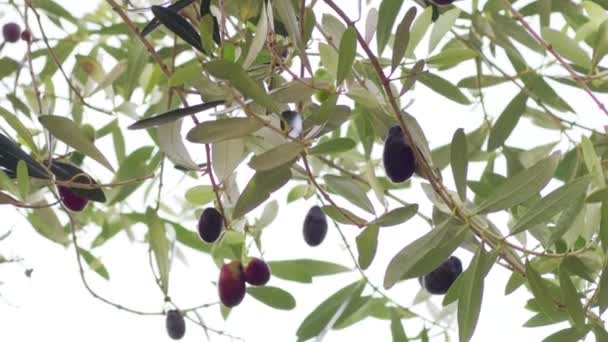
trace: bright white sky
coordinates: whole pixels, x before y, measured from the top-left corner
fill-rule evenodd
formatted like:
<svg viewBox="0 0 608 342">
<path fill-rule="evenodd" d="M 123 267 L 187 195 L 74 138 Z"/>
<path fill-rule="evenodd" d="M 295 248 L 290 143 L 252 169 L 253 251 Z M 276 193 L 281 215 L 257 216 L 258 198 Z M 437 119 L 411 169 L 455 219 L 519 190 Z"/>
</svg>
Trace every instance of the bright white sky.
<svg viewBox="0 0 608 342">
<path fill-rule="evenodd" d="M 89 295 L 81 283 L 73 249 L 64 249 L 38 236 L 18 211 L 11 207 L 1 206 L 0 213 L 4 220 L 0 233 L 12 228 L 13 236 L 0 244 L 0 254 L 23 257 L 25 266 L 34 270 L 31 278 L 25 278 L 23 265 L 0 265 L 0 341 L 22 342 L 37 341 L 169 341 L 164 325 L 164 317 L 157 316 L 145 317 L 119 311 L 100 302 Z M 217 305 L 201 312 L 208 325 L 254 342 L 295 340 L 295 332 L 301 321 L 313 308 L 339 288 L 356 279 L 357 273 L 317 279 L 312 286 L 272 279 L 269 285 L 279 286 L 293 293 L 298 302 L 295 310 L 287 312 L 271 309 L 248 297 L 232 313 L 227 323 L 222 322 Z M 146 311 L 162 310 L 163 299 L 154 282 L 150 271 L 145 245 L 130 243 L 124 233 L 119 236 L 95 251 L 110 271 L 111 281 L 107 282 L 92 272 L 87 272 L 87 277 L 98 292 L 116 302 Z M 529 294 L 520 290 L 505 298 L 504 290 L 509 274 L 500 267 L 494 267 L 487 277 L 481 316 L 473 341 L 538 341 L 564 326 L 529 329 L 521 326 L 533 314 L 523 309 Z M 306 246 L 301 237 L 301 223 L 308 208 L 314 204 L 313 200 L 286 206 L 286 191 L 281 191 L 273 196 L 281 206 L 279 216 L 264 235 L 265 259 L 272 260 L 299 258 L 310 258 L 333 261 L 351 267 L 352 263 L 336 231 L 332 227 L 324 244 L 314 249 Z M 449 142 L 455 128 L 462 127 L 469 132 L 481 123 L 481 107 L 464 107 L 444 99 L 420 85 L 403 100 L 416 99 L 410 111 L 419 120 L 433 147 Z M 218 270 L 208 256 L 184 250 L 189 265 L 176 260 L 171 274 L 171 296 L 182 307 L 217 301 L 217 292 L 211 282 L 217 280 Z M 413 219 L 401 226 L 383 229 L 376 259 L 366 274 L 380 286 L 387 263 L 398 250 L 428 229 L 422 220 Z M 325 341 L 390 341 L 390 322 L 368 319 L 343 331 L 328 333 Z M 602 127 L 607 121 L 586 96 L 569 88 L 559 87 L 559 91 L 577 111 L 580 122 L 593 127 Z M 509 143 L 519 147 L 531 147 L 559 140 L 559 133 L 534 128 L 524 119 Z M 516 92 L 512 86 L 487 89 L 486 99 L 491 115 L 497 116 Z M 412 280 L 397 285 L 387 293 L 404 306 L 410 306 L 419 289 L 418 281 Z M 403 193 L 404 201 L 419 202 L 424 213 L 431 213 L 428 201 L 419 189 L 420 180 L 416 180 L 413 189 Z M 94 8 L 86 1 L 58 0 L 76 15 Z M 204 341 L 203 330 L 189 322 L 184 341 Z M 402 321 L 407 334 L 412 337 L 419 332 L 421 326 L 417 320 Z M 182 199 L 184 194 L 167 192 L 164 197 L 168 202 Z M 345 226 L 344 230 L 353 244 L 357 232 L 354 228 Z M 455 83 L 466 74 L 452 71 L 447 77 Z M 183 225 L 194 229 L 196 220 L 193 215 L 184 219 Z M 425 304 L 414 306 L 415 311 L 431 317 Z M 506 224 L 506 215 L 494 215 L 494 219 L 503 228 Z M 468 265 L 471 255 L 460 250 L 456 254 Z M 17 47 L 7 46 L 3 52 L 18 56 Z M 15 14 L 9 11 L 0 23 L 16 19 Z M 448 169 L 443 176 L 451 187 L 451 174 Z M 356 17 L 356 6 L 348 6 L 351 17 Z M 534 56 L 531 65 L 536 66 L 543 61 Z M 212 341 L 229 340 L 212 334 Z M 479 167 L 472 167 L 471 174 L 480 174 Z M 94 121 L 98 114 L 87 115 L 87 120 Z M 192 150 L 197 157 L 202 154 L 199 148 Z M 166 188 L 171 190 L 171 183 L 178 179 L 170 179 Z M 432 301 L 439 308 L 441 297 Z M 128 151 L 134 149 L 136 144 L 127 144 Z M 122 117 L 122 123 L 130 123 L 130 119 Z M 459 6 L 468 5 L 469 1 L 461 1 Z M 0 13 L 8 7 L 0 4 Z M 20 42 L 19 49 L 26 47 Z"/>
</svg>

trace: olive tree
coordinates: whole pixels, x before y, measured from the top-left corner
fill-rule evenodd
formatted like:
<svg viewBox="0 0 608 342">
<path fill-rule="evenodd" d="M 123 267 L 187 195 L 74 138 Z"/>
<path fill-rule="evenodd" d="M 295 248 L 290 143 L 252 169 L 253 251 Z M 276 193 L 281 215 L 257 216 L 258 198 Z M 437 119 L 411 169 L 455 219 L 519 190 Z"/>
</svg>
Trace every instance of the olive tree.
<svg viewBox="0 0 608 342">
<path fill-rule="evenodd" d="M 585 123 L 571 103 L 590 102 L 596 116 L 604 120 L 608 112 L 600 97 L 608 91 L 604 58 L 608 53 L 608 1 L 602 0 L 416 0 L 348 1 L 326 0 L 185 0 L 160 2 L 103 0 L 82 17 L 74 17 L 66 0 L 10 0 L 0 6 L 23 19 L 3 26 L 3 54 L 20 45 L 21 58 L 1 56 L 0 75 L 5 90 L 0 103 L 0 204 L 16 208 L 42 237 L 73 250 L 84 286 L 96 300 L 136 315 L 164 315 L 169 336 L 176 340 L 187 334 L 231 334 L 201 321 L 201 314 L 229 317 L 247 295 L 268 305 L 268 310 L 293 310 L 300 298 L 273 281 L 313 283 L 315 279 L 350 272 L 358 279 L 332 294 L 319 291 L 318 307 L 304 316 L 295 334 L 301 342 L 370 318 L 385 320 L 395 342 L 452 335 L 462 342 L 473 338 L 483 304 L 484 284 L 493 267 L 510 271 L 505 296 L 520 288 L 528 291 L 530 301 L 521 303 L 530 313 L 528 328 L 568 321 L 568 327 L 548 336 L 545 341 L 574 341 L 594 335 L 596 341 L 608 341 L 602 315 L 608 306 L 608 191 L 605 174 L 608 140 L 606 129 Z M 150 263 L 163 304 L 152 311 L 105 299 L 88 283 L 88 269 L 109 280 L 112 264 L 104 265 L 98 248 L 124 233 L 149 246 Z M 294 205 L 305 198 L 317 203 L 292 220 L 310 249 L 323 244 L 328 230 L 336 231 L 352 260 L 350 265 L 298 255 L 286 260 L 264 259 L 264 250 L 288 247 L 265 244 L 265 237 L 282 207 Z M 217 303 L 175 303 L 170 292 L 171 266 L 177 248 L 195 251 L 217 264 Z M 435 115 L 436 126 L 447 113 L 416 113 L 409 104 L 420 86 L 473 113 L 462 120 L 479 122 L 477 129 L 449 128 L 454 134 L 446 145 L 434 146 L 433 128 L 419 124 L 421 115 Z M 441 295 L 445 310 L 455 310 L 457 331 L 442 323 L 441 316 L 429 318 L 389 295 L 388 288 L 411 279 L 420 283 L 419 300 Z M 374 263 L 385 229 L 405 229 L 413 217 L 426 224 L 426 232 L 403 245 L 387 264 Z M 483 100 L 490 87 L 511 95 L 503 109 Z M 560 141 L 547 141 L 519 134 L 525 120 L 530 132 L 554 131 Z M 183 201 L 172 204 L 162 200 L 168 190 L 181 192 Z M 404 320 L 421 320 L 422 331 L 403 330 Z M 473 256 L 466 264 L 453 255 L 457 248 Z M 383 269 L 383 280 L 366 274 L 370 266 Z M 162 187 L 168 177 L 180 179 L 174 189 Z M 576 99 L 559 96 L 565 89 L 576 94 Z M 534 148 L 516 147 L 522 141 L 533 141 Z M 131 229 L 138 224 L 147 227 L 143 233 Z M 18 261 L 2 256 L 3 264 Z M 11 243 L 8 231 L 1 242 Z"/>
</svg>

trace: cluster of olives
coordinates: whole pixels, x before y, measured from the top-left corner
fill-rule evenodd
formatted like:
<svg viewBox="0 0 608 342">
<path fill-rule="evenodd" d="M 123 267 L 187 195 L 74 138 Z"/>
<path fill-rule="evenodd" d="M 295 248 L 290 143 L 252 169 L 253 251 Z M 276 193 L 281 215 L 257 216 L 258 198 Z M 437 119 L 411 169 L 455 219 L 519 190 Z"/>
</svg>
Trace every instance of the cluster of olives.
<svg viewBox="0 0 608 342">
<path fill-rule="evenodd" d="M 13 43 L 17 42 L 20 38 L 28 43 L 31 42 L 32 36 L 31 31 L 27 30 L 22 31 L 20 26 L 17 23 L 11 22 L 4 25 L 2 30 L 3 36 L 5 42 Z"/>
<path fill-rule="evenodd" d="M 441 295 L 446 293 L 454 282 L 462 272 L 462 264 L 459 258 L 451 256 L 434 270 L 428 274 L 419 278 L 419 281 L 422 287 L 426 289 L 430 294 L 437 295 Z"/>
<path fill-rule="evenodd" d="M 221 269 L 218 283 L 219 295 L 222 304 L 227 307 L 231 308 L 241 303 L 245 295 L 246 289 L 246 283 L 255 286 L 263 286 L 269 281 L 271 273 L 270 269 L 267 263 L 260 259 L 255 257 L 250 259 L 244 268 L 240 260 L 235 260 L 223 265 Z"/>
</svg>

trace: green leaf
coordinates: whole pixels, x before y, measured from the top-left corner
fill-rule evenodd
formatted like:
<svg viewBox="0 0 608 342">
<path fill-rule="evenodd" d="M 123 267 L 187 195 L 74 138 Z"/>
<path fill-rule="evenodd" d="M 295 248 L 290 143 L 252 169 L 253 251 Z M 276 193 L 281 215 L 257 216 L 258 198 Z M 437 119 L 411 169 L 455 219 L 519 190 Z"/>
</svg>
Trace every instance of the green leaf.
<svg viewBox="0 0 608 342">
<path fill-rule="evenodd" d="M 501 114 L 491 129 L 488 142 L 488 151 L 492 151 L 504 144 L 505 140 L 509 137 L 511 133 L 517 124 L 521 116 L 524 112 L 526 108 L 526 103 L 528 98 L 526 93 L 522 91 L 510 102 Z"/>
<path fill-rule="evenodd" d="M 584 194 L 576 198 L 571 200 L 569 207 L 561 214 L 547 242 L 547 246 L 551 246 L 557 242 L 572 226 L 576 222 L 576 218 L 584 207 Z"/>
<path fill-rule="evenodd" d="M 451 220 L 446 222 L 405 247 L 394 256 L 390 262 L 387 268 L 384 279 L 384 287 L 388 289 L 400 280 L 419 277 L 432 271 L 436 268 L 455 251 L 466 236 L 464 227 L 450 224 Z"/>
<path fill-rule="evenodd" d="M 242 137 L 250 134 L 260 129 L 263 125 L 258 120 L 251 118 L 239 118 L 229 118 L 203 122 L 191 129 L 186 136 L 187 140 L 196 143 L 208 144 Z"/>
<path fill-rule="evenodd" d="M 0 79 L 2 79 L 10 75 L 18 69 L 19 63 L 18 63 L 14 60 L 8 57 L 4 57 L 0 58 Z"/>
<path fill-rule="evenodd" d="M 592 175 L 593 184 L 598 188 L 602 188 L 606 186 L 603 170 L 601 163 L 601 159 L 596 154 L 593 144 L 589 138 L 583 136 L 581 140 L 581 146 L 583 154 L 583 158 L 588 171 Z"/>
<path fill-rule="evenodd" d="M 249 68 L 256 58 L 259 53 L 261 52 L 265 45 L 269 29 L 268 26 L 268 18 L 272 18 L 272 7 L 267 7 L 266 2 L 262 2 L 262 7 L 261 14 L 256 26 L 256 30 L 255 34 L 243 63 L 243 68 Z"/>
<path fill-rule="evenodd" d="M 353 204 L 366 211 L 372 214 L 375 212 L 371 202 L 367 196 L 365 191 L 348 177 L 332 175 L 325 175 L 323 178 L 330 191 L 343 197 Z"/>
<path fill-rule="evenodd" d="M 273 276 L 281 279 L 305 283 L 311 283 L 314 277 L 324 276 L 337 274 L 351 271 L 350 269 L 341 265 L 325 261 L 308 259 L 296 259 L 292 260 L 272 261 L 267 263 L 272 271 Z"/>
<path fill-rule="evenodd" d="M 29 175 L 27 166 L 24 160 L 20 160 L 17 164 L 17 180 L 19 188 L 19 192 L 22 199 L 26 198 L 29 192 Z"/>
<path fill-rule="evenodd" d="M 150 158 L 153 150 L 152 146 L 144 146 L 134 151 L 124 159 L 114 177 L 114 181 L 123 181 L 147 175 L 148 172 L 156 166 L 153 162 L 147 163 Z M 127 185 L 121 187 L 114 193 L 109 202 L 110 205 L 117 203 L 125 199 L 137 189 L 141 185 L 140 181 L 136 183 Z"/>
<path fill-rule="evenodd" d="M 186 191 L 185 196 L 186 200 L 193 205 L 202 206 L 209 203 L 215 199 L 215 194 L 212 186 L 208 185 L 200 185 L 191 188 Z"/>
<path fill-rule="evenodd" d="M 353 68 L 353 64 L 355 60 L 356 55 L 357 43 L 357 34 L 355 28 L 349 27 L 343 34 L 340 41 L 339 52 L 339 57 L 337 67 L 337 84 L 339 85 L 348 77 L 350 73 Z"/>
<path fill-rule="evenodd" d="M 441 15 L 435 23 L 432 30 L 429 42 L 429 54 L 433 51 L 439 42 L 452 27 L 460 14 L 460 9 L 455 7 L 451 9 L 441 14 Z"/>
<path fill-rule="evenodd" d="M 200 17 L 199 31 L 201 36 L 201 44 L 204 51 L 210 51 L 211 55 L 214 50 L 214 43 L 215 33 L 217 29 L 218 23 L 216 18 L 210 14 L 207 14 Z M 266 33 L 263 34 L 266 35 Z"/>
<path fill-rule="evenodd" d="M 392 341 L 395 342 L 407 342 L 409 341 L 406 335 L 401 322 L 401 319 L 396 311 L 394 308 L 390 310 L 391 312 L 391 327 Z"/>
<path fill-rule="evenodd" d="M 602 325 L 598 324 L 594 324 L 593 327 L 594 334 L 596 338 L 596 342 L 608 342 L 608 333 L 604 327 Z"/>
<path fill-rule="evenodd" d="M 559 272 L 559 281 L 562 294 L 562 300 L 565 305 L 574 325 L 581 327 L 585 324 L 585 313 L 579 299 L 578 293 L 568 273 L 564 267 L 560 267 Z"/>
<path fill-rule="evenodd" d="M 46 207 L 44 208 L 36 209 L 27 215 L 28 220 L 32 226 L 39 234 L 52 241 L 67 247 L 70 243 L 70 240 L 68 236 L 68 233 L 61 224 L 54 210 L 50 208 Z"/>
<path fill-rule="evenodd" d="M 37 147 L 30 132 L 23 124 L 20 119 L 16 115 L 11 113 L 7 110 L 0 106 L 0 116 L 4 118 L 6 121 L 17 133 L 30 150 L 37 153 Z"/>
<path fill-rule="evenodd" d="M 173 122 L 178 120 L 186 116 L 201 112 L 209 109 L 214 108 L 224 103 L 224 101 L 213 101 L 184 108 L 175 109 L 170 111 L 153 117 L 140 120 L 129 126 L 128 129 L 134 130 L 139 129 L 148 128 L 165 124 Z"/>
<path fill-rule="evenodd" d="M 294 309 L 296 305 L 296 301 L 294 297 L 288 292 L 279 288 L 275 287 L 267 286 L 261 286 L 257 287 L 247 287 L 247 293 L 259 301 L 273 308 L 281 310 L 290 310 Z"/>
<path fill-rule="evenodd" d="M 350 211 L 344 208 L 340 207 L 341 208 L 331 205 L 322 206 L 322 210 L 326 213 L 325 214 L 335 221 L 342 224 L 353 225 L 357 225 L 361 226 L 366 224 L 366 221 L 354 214 Z"/>
<path fill-rule="evenodd" d="M 559 154 L 554 154 L 551 156 L 543 159 L 532 166 L 507 179 L 503 184 L 496 188 L 488 198 L 482 202 L 476 210 L 477 213 L 488 212 L 492 212 L 510 208 L 521 203 L 540 192 L 551 179 L 559 162 Z"/>
<path fill-rule="evenodd" d="M 106 268 L 100 260 L 88 251 L 80 247 L 79 249 L 80 254 L 87 263 L 89 267 L 104 279 L 108 280 L 110 279 L 109 274 Z"/>
<path fill-rule="evenodd" d="M 582 340 L 586 336 L 590 329 L 589 326 L 585 326 L 583 329 L 573 328 L 568 328 L 564 329 L 552 334 L 541 341 L 543 342 L 568 342 L 572 341 L 573 342 Z"/>
<path fill-rule="evenodd" d="M 415 216 L 418 211 L 418 204 L 412 204 L 404 207 L 401 207 L 391 210 L 372 222 L 372 223 L 377 225 L 383 227 L 393 226 L 401 224 L 407 221 L 414 216 Z"/>
<path fill-rule="evenodd" d="M 299 142 L 295 141 L 282 144 L 260 154 L 252 157 L 248 165 L 253 169 L 257 171 L 265 171 L 273 169 L 289 163 L 292 164 L 305 149 L 305 145 Z"/>
<path fill-rule="evenodd" d="M 410 31 L 410 27 L 412 23 L 416 16 L 417 11 L 416 7 L 411 7 L 406 13 L 397 28 L 394 41 L 392 58 L 391 61 L 391 72 L 393 72 L 399 65 L 405 54 L 409 41 Z"/>
<path fill-rule="evenodd" d="M 44 115 L 39 117 L 40 123 L 54 136 L 69 146 L 97 161 L 111 171 L 114 172 L 113 168 L 109 162 L 88 137 L 86 133 L 74 122 L 68 118 L 51 115 Z"/>
<path fill-rule="evenodd" d="M 424 10 L 421 15 L 419 15 L 412 25 L 409 36 L 409 41 L 406 52 L 406 57 L 414 57 L 414 53 L 415 49 L 418 45 L 424 36 L 430 26 L 432 22 L 433 12 L 432 6 L 427 6 Z"/>
<path fill-rule="evenodd" d="M 599 63 L 608 53 L 608 19 L 602 22 L 598 29 L 597 35 L 595 41 L 593 53 L 593 68 L 595 68 Z"/>
<path fill-rule="evenodd" d="M 320 143 L 308 151 L 310 155 L 319 155 L 336 154 L 344 152 L 351 150 L 356 147 L 356 143 L 353 139 L 347 138 L 342 137 L 333 139 Z"/>
<path fill-rule="evenodd" d="M 608 201 L 602 203 L 600 211 L 601 215 L 600 222 L 600 230 L 599 234 L 602 246 L 604 252 L 605 254 L 608 250 Z"/>
<path fill-rule="evenodd" d="M 402 0 L 385 0 L 380 3 L 378 15 L 378 21 L 376 33 L 377 49 L 379 57 L 381 55 L 389 40 L 392 30 L 394 24 L 399 12 L 403 2 Z"/>
<path fill-rule="evenodd" d="M 293 3 L 289 1 L 275 1 L 277 2 L 272 2 L 276 9 L 282 22 L 285 26 L 290 38 L 294 41 L 302 61 L 306 69 L 312 74 L 310 63 L 306 50 L 305 43 L 302 36 L 297 16 L 293 6 Z"/>
<path fill-rule="evenodd" d="M 591 65 L 591 60 L 587 54 L 579 45 L 576 41 L 565 34 L 559 31 L 546 27 L 542 27 L 541 32 L 543 37 L 553 48 L 558 54 L 568 59 L 578 65 L 589 69 Z"/>
<path fill-rule="evenodd" d="M 534 297 L 540 308 L 543 313 L 547 316 L 553 319 L 556 319 L 556 307 L 552 297 L 551 297 L 549 289 L 540 275 L 528 262 L 525 270 L 527 280 Z"/>
<path fill-rule="evenodd" d="M 590 203 L 598 203 L 608 201 L 608 188 L 604 188 L 593 191 L 589 195 L 585 200 L 585 202 Z"/>
<path fill-rule="evenodd" d="M 468 342 L 472 337 L 476 327 L 480 313 L 484 287 L 484 279 L 489 269 L 493 264 L 497 254 L 487 253 L 482 248 L 478 248 L 476 253 L 469 267 L 464 274 L 462 282 L 460 286 L 460 290 L 458 302 L 458 314 L 459 342 Z"/>
<path fill-rule="evenodd" d="M 58 69 L 58 62 L 61 66 L 71 54 L 77 45 L 73 37 L 68 37 L 62 40 L 61 40 L 52 48 L 55 58 L 48 57 L 44 67 L 38 76 L 43 80 L 52 78 Z"/>
<path fill-rule="evenodd" d="M 351 299 L 352 298 L 359 296 L 366 283 L 363 281 L 357 281 L 339 290 L 317 306 L 301 323 L 296 332 L 299 341 L 303 341 L 319 335 L 324 330 L 327 325 L 342 306 L 346 306 Z"/>
<path fill-rule="evenodd" d="M 215 173 L 219 180 L 223 181 L 229 178 L 244 159 L 248 153 L 242 139 L 233 139 L 224 141 L 218 142 L 212 144 L 212 165 Z"/>
<path fill-rule="evenodd" d="M 468 161 L 468 150 L 466 136 L 463 129 L 461 128 L 454 133 L 451 144 L 451 167 L 456 187 L 459 195 L 462 200 L 466 200 L 467 179 Z"/>
<path fill-rule="evenodd" d="M 233 213 L 233 218 L 239 218 L 257 207 L 266 201 L 269 197 L 271 193 L 279 189 L 291 179 L 290 164 L 282 167 L 277 168 L 267 171 L 258 171 L 251 179 L 237 201 Z"/>
<path fill-rule="evenodd" d="M 173 222 L 166 222 L 172 225 L 175 231 L 176 236 L 176 240 L 182 244 L 198 251 L 205 253 L 211 253 L 211 246 L 203 242 L 197 233 L 193 232 L 178 224 Z"/>
<path fill-rule="evenodd" d="M 441 77 L 434 74 L 427 72 L 419 74 L 417 80 L 437 93 L 451 100 L 464 105 L 469 105 L 470 101 L 458 88 L 448 81 Z"/>
<path fill-rule="evenodd" d="M 170 30 L 190 45 L 201 52 L 206 53 L 201 44 L 201 38 L 199 34 L 185 18 L 180 15 L 174 10 L 159 6 L 152 6 L 151 9 L 156 19 L 157 19 Z"/>
<path fill-rule="evenodd" d="M 489 87 L 503 83 L 509 81 L 505 77 L 492 75 L 482 75 L 478 76 L 472 76 L 464 78 L 458 82 L 457 86 L 461 88 L 474 89 Z"/>
<path fill-rule="evenodd" d="M 166 296 L 168 290 L 169 274 L 169 242 L 167 238 L 164 224 L 157 215 L 157 214 L 152 208 L 148 208 L 146 212 L 146 218 L 148 222 L 148 236 L 150 247 L 154 255 L 160 278 L 160 282 L 162 287 L 163 292 Z"/>
<path fill-rule="evenodd" d="M 446 67 L 455 65 L 467 60 L 475 58 L 479 56 L 479 54 L 477 51 L 466 48 L 450 48 L 445 50 L 444 50 L 437 54 L 426 59 L 426 63 L 433 66 L 438 67 Z M 460 87 L 460 82 L 458 86 Z"/>
<path fill-rule="evenodd" d="M 79 23 L 79 20 L 72 15 L 71 13 L 61 6 L 54 1 L 50 0 L 32 0 L 31 3 L 35 8 L 44 10 L 47 13 L 69 21 L 75 25 Z"/>
<path fill-rule="evenodd" d="M 520 218 L 512 229 L 512 234 L 516 234 L 533 227 L 538 224 L 546 222 L 554 216 L 566 209 L 572 205 L 572 199 L 576 198 L 585 192 L 589 182 L 589 177 L 582 177 L 564 185 L 550 193 L 531 207 L 527 213 L 521 218 Z"/>
<path fill-rule="evenodd" d="M 220 79 L 227 80 L 240 92 L 246 97 L 251 99 L 260 105 L 266 108 L 272 112 L 279 113 L 280 109 L 269 94 L 264 91 L 253 78 L 251 78 L 243 68 L 237 63 L 225 60 L 217 60 L 204 64 L 204 69 L 209 72 L 212 76 Z"/>
<path fill-rule="evenodd" d="M 375 256 L 377 248 L 379 228 L 378 225 L 372 224 L 363 230 L 363 232 L 358 235 L 356 239 L 358 254 L 358 262 L 361 269 L 367 269 L 372 262 Z"/>
<path fill-rule="evenodd" d="M 608 264 L 605 265 L 602 271 L 600 279 L 598 286 L 599 286 L 598 300 L 600 316 L 608 309 Z"/>
</svg>

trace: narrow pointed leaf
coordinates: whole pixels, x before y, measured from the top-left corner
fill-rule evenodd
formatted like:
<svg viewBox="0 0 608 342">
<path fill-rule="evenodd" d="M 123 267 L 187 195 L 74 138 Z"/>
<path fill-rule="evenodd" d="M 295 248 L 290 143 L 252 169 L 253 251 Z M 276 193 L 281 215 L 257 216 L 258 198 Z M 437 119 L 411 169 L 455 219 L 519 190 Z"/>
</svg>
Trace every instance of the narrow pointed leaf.
<svg viewBox="0 0 608 342">
<path fill-rule="evenodd" d="M 548 288 L 541 276 L 533 267 L 533 266 L 527 263 L 525 273 L 532 292 L 542 312 L 547 316 L 551 318 L 556 318 L 556 306 L 551 296 Z"/>
<path fill-rule="evenodd" d="M 293 163 L 304 150 L 305 146 L 299 142 L 287 142 L 289 143 L 282 144 L 267 151 L 261 154 L 254 156 L 249 163 L 249 166 L 256 171 L 265 171 L 273 169 L 288 163 Z"/>
<path fill-rule="evenodd" d="M 479 318 L 484 288 L 484 279 L 489 269 L 486 265 L 492 265 L 497 254 L 491 253 L 489 254 L 479 247 L 470 265 L 464 274 L 464 277 L 460 286 L 460 292 L 458 302 L 458 315 L 457 313 L 459 332 L 459 342 L 468 342 L 473 335 Z"/>
<path fill-rule="evenodd" d="M 254 298 L 263 303 L 273 308 L 280 310 L 293 310 L 296 306 L 296 301 L 294 297 L 288 292 L 280 288 L 269 286 L 259 286 L 255 287 L 247 287 L 247 293 Z"/>
<path fill-rule="evenodd" d="M 560 267 L 559 272 L 559 281 L 562 294 L 562 301 L 565 305 L 568 312 L 574 324 L 579 327 L 583 326 L 585 322 L 585 313 L 579 299 L 578 293 L 568 273 L 564 267 Z"/>
<path fill-rule="evenodd" d="M 382 227 L 395 226 L 403 223 L 407 221 L 414 216 L 415 216 L 418 211 L 418 204 L 412 204 L 404 207 L 397 208 L 390 211 L 380 217 L 371 223 L 373 223 Z"/>
<path fill-rule="evenodd" d="M 317 306 L 301 323 L 296 332 L 299 341 L 304 341 L 320 334 L 341 306 L 349 301 L 354 295 L 358 296 L 365 286 L 365 282 L 361 281 L 357 281 L 341 289 L 329 297 Z"/>
<path fill-rule="evenodd" d="M 608 263 L 602 271 L 599 284 L 598 285 L 599 287 L 598 300 L 600 315 L 602 315 L 608 308 Z"/>
<path fill-rule="evenodd" d="M 246 97 L 251 99 L 260 105 L 275 113 L 281 112 L 279 108 L 270 95 L 266 93 L 250 75 L 237 63 L 225 60 L 216 60 L 205 64 L 204 69 L 209 72 L 212 76 L 220 79 L 227 80 L 240 92 Z"/>
<path fill-rule="evenodd" d="M 339 85 L 348 77 L 350 73 L 353 68 L 353 64 L 355 60 L 356 55 L 357 41 L 357 34 L 354 28 L 350 27 L 344 32 L 340 41 L 339 52 L 339 56 L 337 68 L 337 84 Z"/>
<path fill-rule="evenodd" d="M 460 14 L 460 10 L 455 7 L 443 13 L 435 23 L 432 30 L 429 42 L 429 53 L 433 51 L 437 45 L 444 36 L 452 27 Z"/>
<path fill-rule="evenodd" d="M 336 138 L 321 143 L 309 150 L 309 154 L 314 155 L 320 155 L 335 154 L 345 152 L 351 150 L 356 147 L 356 142 L 349 138 Z"/>
<path fill-rule="evenodd" d="M 148 236 L 150 247 L 154 255 L 160 278 L 161 287 L 164 293 L 167 294 L 169 277 L 169 242 L 167 238 L 164 223 L 160 219 L 152 208 L 148 208 L 146 215 L 148 222 Z"/>
<path fill-rule="evenodd" d="M 507 179 L 504 183 L 494 190 L 490 196 L 483 202 L 479 206 L 476 211 L 477 213 L 486 212 L 492 212 L 513 207 L 518 204 L 539 193 L 551 179 L 559 162 L 559 154 L 555 154 L 538 162 L 532 166 Z"/>
<path fill-rule="evenodd" d="M 508 104 L 495 123 L 490 132 L 488 143 L 488 150 L 492 151 L 504 143 L 514 129 L 525 110 L 528 97 L 526 92 L 522 91 Z"/>
<path fill-rule="evenodd" d="M 454 179 L 458 194 L 463 201 L 466 199 L 466 187 L 468 164 L 468 150 L 466 136 L 463 129 L 458 129 L 454 134 L 451 144 L 451 166 Z"/>
<path fill-rule="evenodd" d="M 407 342 L 409 341 L 406 335 L 400 318 L 396 311 L 396 309 L 392 309 L 391 312 L 391 327 L 392 341 L 395 342 Z"/>
<path fill-rule="evenodd" d="M 29 175 L 26 163 L 22 160 L 20 160 L 17 165 L 17 181 L 21 198 L 25 199 L 29 192 Z"/>
<path fill-rule="evenodd" d="M 374 210 L 373 205 L 367 196 L 366 192 L 356 183 L 352 182 L 352 180 L 346 177 L 331 175 L 325 175 L 323 178 L 330 191 L 343 197 L 360 208 L 374 215 Z"/>
<path fill-rule="evenodd" d="M 281 167 L 266 171 L 258 171 L 251 179 L 237 201 L 233 213 L 233 218 L 239 218 L 257 207 L 266 201 L 269 197 L 271 193 L 279 189 L 289 181 L 291 177 L 290 165 Z"/>
<path fill-rule="evenodd" d="M 358 253 L 358 261 L 359 265 L 362 269 L 366 269 L 369 267 L 375 256 L 377 248 L 378 240 L 379 227 L 374 224 L 367 226 L 357 237 L 356 241 Z"/>
<path fill-rule="evenodd" d="M 223 119 L 203 122 L 191 129 L 186 136 L 187 140 L 196 143 L 208 144 L 242 137 L 246 136 L 260 129 L 262 125 L 258 120 L 251 118 L 229 118 Z"/>
<path fill-rule="evenodd" d="M 314 277 L 325 276 L 349 272 L 350 269 L 341 265 L 329 262 L 319 260 L 307 259 L 295 259 L 291 260 L 278 260 L 267 262 L 272 271 L 272 276 L 282 279 L 306 283 L 311 283 Z"/>
<path fill-rule="evenodd" d="M 69 146 L 86 155 L 92 158 L 104 166 L 111 171 L 114 172 L 113 168 L 109 162 L 97 147 L 91 141 L 82 129 L 73 121 L 65 117 L 50 115 L 44 115 L 39 117 L 40 123 L 54 136 Z"/>
<path fill-rule="evenodd" d="M 106 268 L 100 260 L 91 253 L 83 248 L 79 248 L 80 253 L 84 260 L 86 261 L 90 268 L 103 278 L 109 281 L 110 277 Z"/>
<path fill-rule="evenodd" d="M 406 13 L 397 28 L 393 48 L 391 63 L 391 71 L 393 72 L 401 62 L 405 54 L 409 41 L 410 31 L 410 27 L 412 23 L 416 16 L 417 11 L 415 7 L 411 7 Z"/>
<path fill-rule="evenodd" d="M 437 267 L 448 257 L 452 254 L 464 239 L 466 230 L 461 226 L 453 225 L 446 222 L 405 247 L 392 258 L 387 268 L 384 279 L 384 287 L 389 288 L 399 281 L 403 279 L 415 278 L 426 274 L 432 271 Z"/>
<path fill-rule="evenodd" d="M 516 234 L 521 232 L 538 224 L 546 222 L 554 216 L 570 207 L 572 204 L 572 199 L 578 197 L 584 193 L 589 183 L 589 177 L 582 177 L 578 179 L 566 184 L 550 193 L 534 205 L 530 209 L 521 219 L 520 218 L 512 229 L 512 234 Z"/>
<path fill-rule="evenodd" d="M 389 40 L 392 30 L 394 24 L 403 3 L 403 0 L 385 0 L 380 3 L 378 15 L 377 32 L 376 30 L 377 49 L 378 55 L 381 55 Z"/>
</svg>

